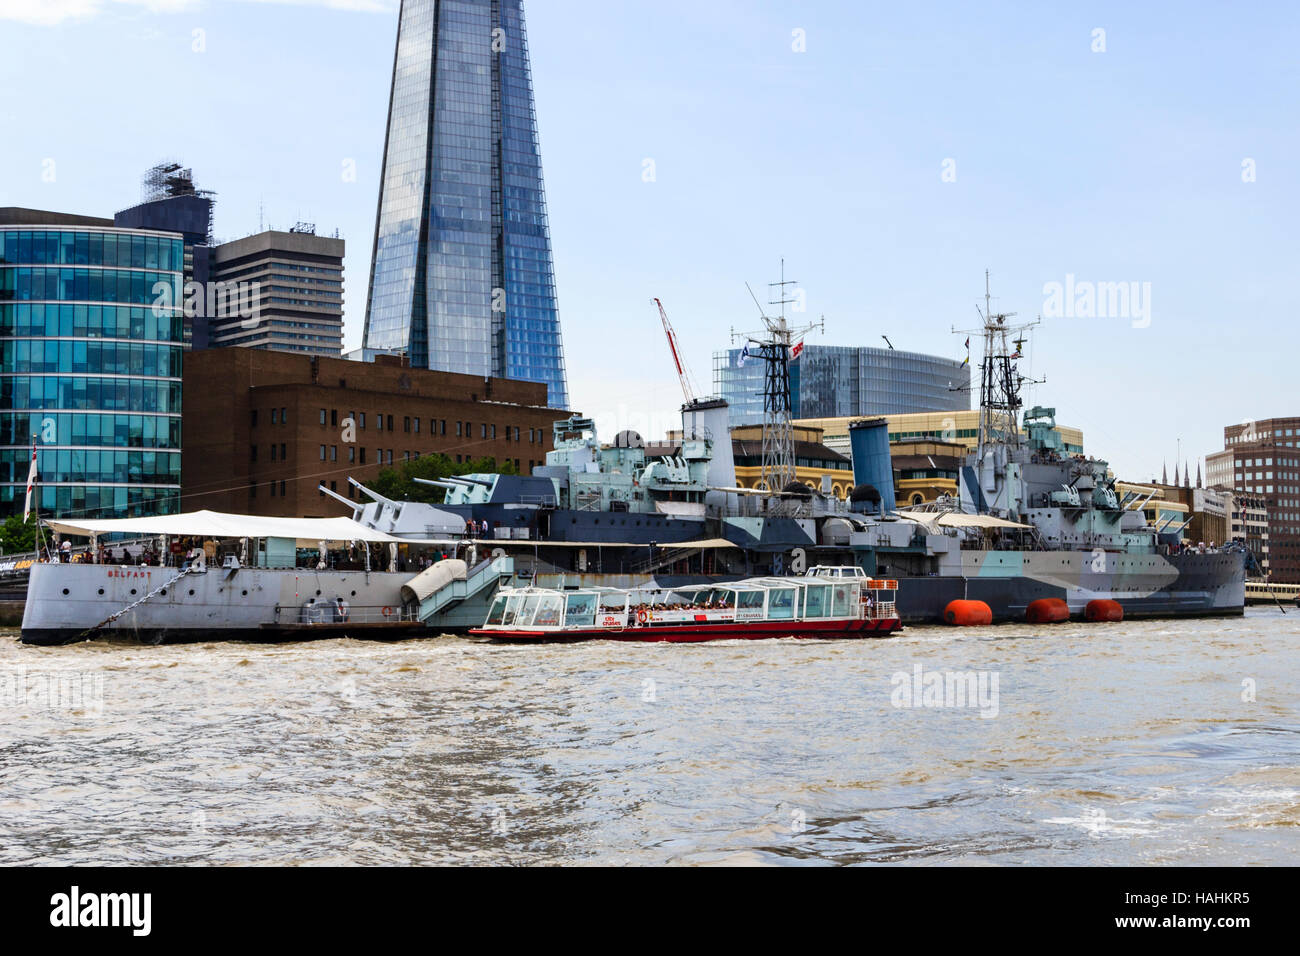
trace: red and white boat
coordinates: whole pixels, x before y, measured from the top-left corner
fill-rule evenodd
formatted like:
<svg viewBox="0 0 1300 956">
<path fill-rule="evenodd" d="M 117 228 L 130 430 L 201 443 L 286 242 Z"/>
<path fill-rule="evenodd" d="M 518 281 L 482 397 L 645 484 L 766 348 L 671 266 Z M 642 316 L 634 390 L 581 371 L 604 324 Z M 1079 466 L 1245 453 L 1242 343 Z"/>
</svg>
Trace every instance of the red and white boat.
<svg viewBox="0 0 1300 956">
<path fill-rule="evenodd" d="M 802 577 L 762 577 L 699 588 L 655 589 L 587 589 L 501 588 L 491 606 L 485 624 L 470 633 L 479 636 L 511 641 L 578 640 L 602 639 L 659 642 L 698 642 L 720 639 L 749 639 L 775 637 L 840 638 L 885 636 L 902 628 L 894 605 L 898 581 L 868 578 L 860 568 L 818 566 Z"/>
</svg>

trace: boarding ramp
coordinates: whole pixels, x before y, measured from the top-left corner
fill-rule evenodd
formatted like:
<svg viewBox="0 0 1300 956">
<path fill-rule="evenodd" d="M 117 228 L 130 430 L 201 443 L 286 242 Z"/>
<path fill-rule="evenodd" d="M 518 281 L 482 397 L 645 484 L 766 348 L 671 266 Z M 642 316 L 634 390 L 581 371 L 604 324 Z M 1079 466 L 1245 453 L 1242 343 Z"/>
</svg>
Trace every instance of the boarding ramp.
<svg viewBox="0 0 1300 956">
<path fill-rule="evenodd" d="M 427 627 L 450 631 L 462 630 L 483 625 L 491 601 L 499 587 L 514 577 L 514 558 L 502 556 L 487 559 L 470 568 L 464 560 L 448 559 L 438 561 L 401 587 L 404 604 L 415 607 L 415 617 Z"/>
</svg>

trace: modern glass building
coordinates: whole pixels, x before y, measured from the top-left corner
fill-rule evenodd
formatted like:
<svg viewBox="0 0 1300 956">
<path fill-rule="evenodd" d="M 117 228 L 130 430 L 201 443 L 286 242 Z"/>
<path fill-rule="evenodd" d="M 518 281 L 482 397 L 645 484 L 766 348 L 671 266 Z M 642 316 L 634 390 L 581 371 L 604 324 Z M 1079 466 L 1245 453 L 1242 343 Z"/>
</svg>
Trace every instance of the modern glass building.
<svg viewBox="0 0 1300 956">
<path fill-rule="evenodd" d="M 550 407 L 567 408 L 568 397 L 522 0 L 403 0 L 401 5 L 363 343 L 366 349 L 406 351 L 413 366 L 547 383 Z"/>
<path fill-rule="evenodd" d="M 958 361 L 925 354 L 886 349 L 811 345 L 806 345 L 798 359 L 789 364 L 793 419 L 814 419 L 958 410 L 971 407 L 970 368 Z M 764 363 L 753 355 L 742 358 L 743 348 L 714 352 L 714 391 L 729 402 L 732 425 L 761 424 L 764 418 Z"/>
<path fill-rule="evenodd" d="M 0 211 L 0 517 L 22 513 L 33 439 L 38 449 L 40 514 L 109 518 L 177 512 L 179 506 L 181 437 L 181 357 L 184 335 L 180 296 L 156 306 L 160 281 L 179 291 L 183 284 L 184 242 L 179 234 L 114 228 L 109 221 L 9 209 Z"/>
</svg>

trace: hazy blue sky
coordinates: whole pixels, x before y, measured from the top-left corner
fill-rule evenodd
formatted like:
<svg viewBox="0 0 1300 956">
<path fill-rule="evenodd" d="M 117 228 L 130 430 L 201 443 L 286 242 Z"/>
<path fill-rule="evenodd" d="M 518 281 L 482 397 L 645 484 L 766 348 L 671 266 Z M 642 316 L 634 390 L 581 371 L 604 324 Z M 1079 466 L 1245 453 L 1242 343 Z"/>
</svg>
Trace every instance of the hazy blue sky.
<svg viewBox="0 0 1300 956">
<path fill-rule="evenodd" d="M 727 346 L 730 328 L 753 329 L 758 314 L 744 287 L 776 280 L 781 256 L 807 296 L 807 318 L 826 315 L 825 343 L 879 345 L 957 356 L 983 293 L 983 270 L 992 270 L 995 306 L 1030 318 L 1044 310 L 1047 282 L 1149 282 L 1149 324 L 1138 318 L 1047 317 L 1033 340 L 1031 370 L 1048 381 L 1030 396 L 1085 432 L 1086 446 L 1128 478 L 1149 479 L 1182 441 L 1188 459 L 1219 448 L 1225 423 L 1300 412 L 1296 286 L 1300 15 L 1292 4 L 1130 3 L 883 3 L 775 0 L 528 0 L 526 10 L 573 405 L 609 424 L 656 433 L 668 424 L 681 397 L 650 297 L 663 297 L 701 386 L 710 387 L 712 350 Z M 164 157 L 191 164 L 201 186 L 218 191 L 217 236 L 231 239 L 267 226 L 307 220 L 347 238 L 347 345 L 360 341 L 396 24 L 396 0 L 257 2 L 253 0 L 0 0 L 0 203 L 105 215 L 138 199 L 140 172 Z M 1243 161 L 1253 160 L 1255 182 L 1243 182 Z M 355 160 L 356 181 L 343 178 L 345 161 Z"/>
</svg>

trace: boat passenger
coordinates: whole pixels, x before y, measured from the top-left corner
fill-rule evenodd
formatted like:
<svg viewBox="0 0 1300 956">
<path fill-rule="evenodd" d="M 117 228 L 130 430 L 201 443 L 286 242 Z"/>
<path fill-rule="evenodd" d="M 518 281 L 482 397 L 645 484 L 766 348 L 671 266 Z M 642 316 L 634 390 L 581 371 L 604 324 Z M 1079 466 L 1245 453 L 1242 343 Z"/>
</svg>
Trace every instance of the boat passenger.
<svg viewBox="0 0 1300 956">
<path fill-rule="evenodd" d="M 349 604 L 341 596 L 336 597 L 334 613 L 334 621 L 337 623 L 346 623 L 349 619 Z"/>
</svg>

